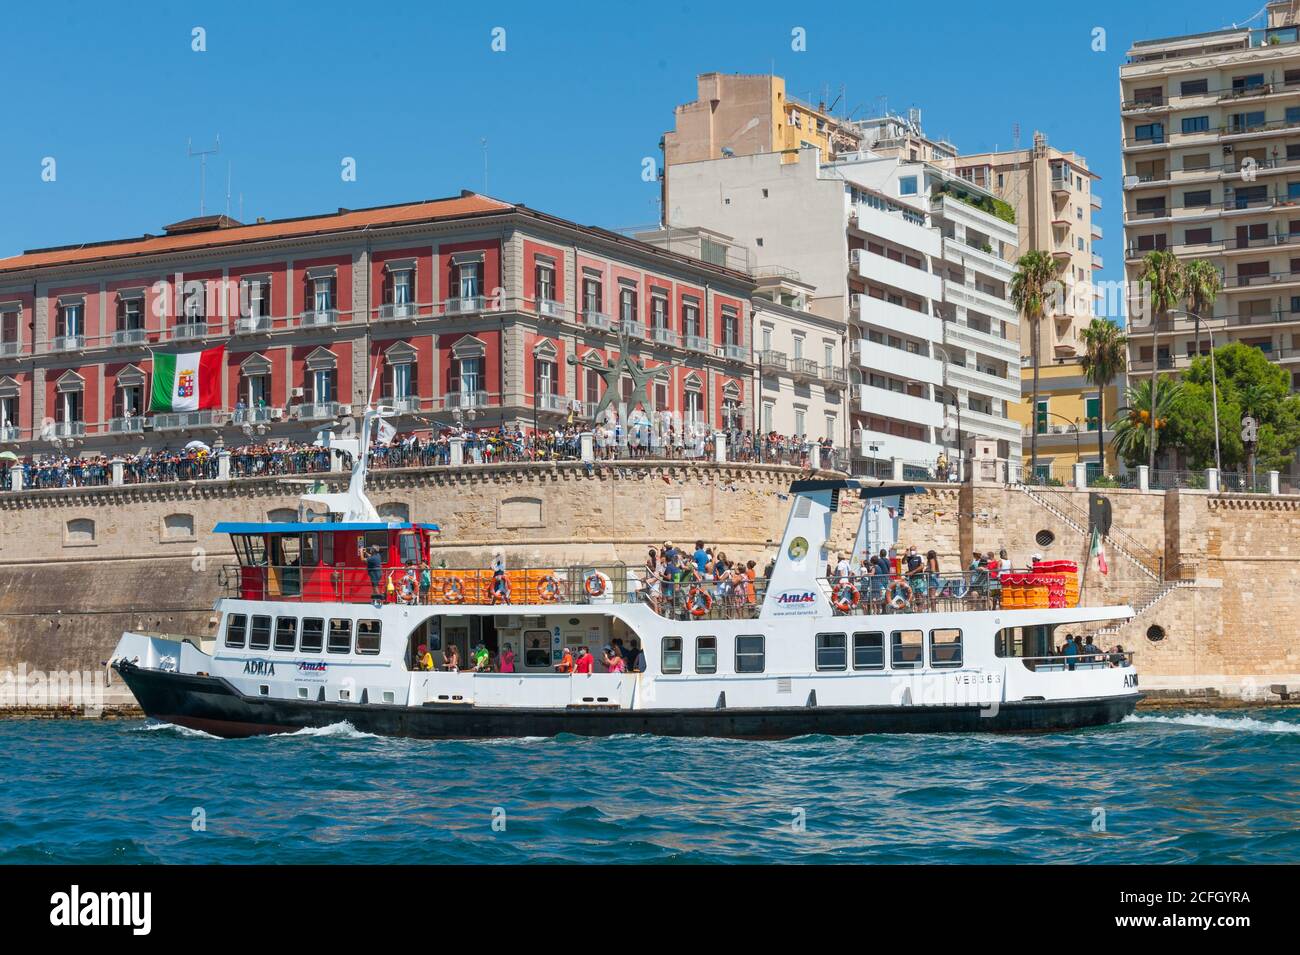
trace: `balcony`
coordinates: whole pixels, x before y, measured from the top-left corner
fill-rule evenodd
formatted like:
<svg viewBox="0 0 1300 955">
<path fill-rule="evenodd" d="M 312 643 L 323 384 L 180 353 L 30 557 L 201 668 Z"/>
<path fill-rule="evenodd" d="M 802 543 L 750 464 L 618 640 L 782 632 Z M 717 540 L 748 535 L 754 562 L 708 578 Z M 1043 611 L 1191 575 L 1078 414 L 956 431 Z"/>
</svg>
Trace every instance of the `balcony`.
<svg viewBox="0 0 1300 955">
<path fill-rule="evenodd" d="M 253 424 L 262 424 L 280 420 L 283 416 L 283 409 L 264 406 L 250 408 L 238 408 L 231 414 L 230 423 L 234 425 Z"/>
<path fill-rule="evenodd" d="M 820 379 L 820 366 L 815 359 L 796 357 L 790 361 L 789 371 L 792 377 L 797 381 L 812 382 Z"/>
<path fill-rule="evenodd" d="M 236 334 L 257 334 L 270 332 L 272 328 L 272 320 L 270 316 L 244 316 L 237 319 L 235 328 Z"/>
<path fill-rule="evenodd" d="M 0 442 L 15 442 L 20 440 L 20 429 L 14 425 L 4 425 L 0 427 Z"/>
<path fill-rule="evenodd" d="M 554 394 L 540 394 L 536 399 L 538 410 L 546 413 L 567 414 L 572 410 L 578 415 L 582 414 L 582 403 L 566 396 Z"/>
<path fill-rule="evenodd" d="M 51 342 L 51 351 L 56 352 L 68 352 L 83 349 L 85 344 L 85 339 L 83 335 L 63 335 L 54 337 Z"/>
<path fill-rule="evenodd" d="M 996 369 L 988 366 L 969 366 L 948 364 L 946 368 L 949 385 L 954 388 L 966 388 L 990 397 L 1010 401 L 1020 401 L 1021 385 L 1018 372 L 1012 377 L 998 373 Z"/>
<path fill-rule="evenodd" d="M 1007 339 L 968 324 L 962 324 L 956 321 L 952 321 L 944 323 L 944 341 L 960 347 L 984 352 L 991 356 L 1001 358 L 1009 362 L 1018 361 L 1020 357 L 1019 340 Z"/>
<path fill-rule="evenodd" d="M 597 310 L 586 310 L 582 313 L 585 326 L 602 331 L 610 331 L 612 324 L 611 317 Z"/>
<path fill-rule="evenodd" d="M 416 413 L 421 411 L 421 397 L 414 395 L 407 395 L 403 396 L 385 398 L 382 403 L 393 409 L 394 412 L 399 414 L 410 413 Z"/>
<path fill-rule="evenodd" d="M 871 414 L 930 427 L 942 427 L 944 418 L 943 407 L 940 403 L 930 399 L 863 384 L 858 387 L 859 411 L 864 414 Z"/>
<path fill-rule="evenodd" d="M 537 310 L 539 315 L 545 317 L 558 320 L 564 318 L 564 305 L 560 302 L 548 299 L 539 299 L 537 302 Z"/>
<path fill-rule="evenodd" d="M 225 412 L 213 410 L 202 410 L 189 412 L 155 414 L 152 418 L 153 429 L 157 431 L 178 430 L 218 426 L 224 423 Z"/>
<path fill-rule="evenodd" d="M 1121 111 L 1125 113 L 1142 111 L 1160 108 L 1168 104 L 1163 96 L 1147 96 L 1122 102 Z"/>
<path fill-rule="evenodd" d="M 1104 236 L 1103 229 L 1101 225 L 1097 223 L 1091 223 L 1091 235 L 1094 240 L 1102 240 Z"/>
<path fill-rule="evenodd" d="M 191 322 L 175 325 L 171 331 L 171 340 L 176 341 L 183 341 L 199 339 L 206 337 L 208 331 L 206 322 Z"/>
<path fill-rule="evenodd" d="M 647 336 L 647 330 L 645 325 L 638 321 L 627 319 L 621 320 L 621 326 L 630 338 L 640 339 L 644 340 Z"/>
<path fill-rule="evenodd" d="M 851 303 L 851 314 L 854 319 L 886 329 L 895 329 L 900 332 L 933 341 L 939 341 L 942 336 L 942 320 L 937 316 L 862 294 L 854 294 Z"/>
<path fill-rule="evenodd" d="M 652 340 L 657 343 L 670 346 L 680 347 L 680 339 L 677 332 L 669 328 L 661 326 L 653 326 L 651 329 Z"/>
<path fill-rule="evenodd" d="M 108 433 L 113 434 L 138 434 L 143 433 L 145 419 L 141 416 L 134 416 L 130 417 L 121 417 L 113 418 L 108 421 Z"/>
<path fill-rule="evenodd" d="M 687 350 L 704 353 L 711 353 L 711 347 L 707 338 L 698 335 L 688 334 L 683 337 L 684 345 Z"/>
<path fill-rule="evenodd" d="M 762 370 L 783 373 L 788 370 L 787 354 L 783 352 L 772 350 L 763 350 L 758 353 L 758 362 Z"/>
<path fill-rule="evenodd" d="M 305 421 L 332 420 L 339 416 L 342 406 L 339 402 L 330 401 L 326 402 L 303 403 L 291 407 L 291 413 L 296 420 Z"/>
<path fill-rule="evenodd" d="M 299 327 L 324 327 L 333 326 L 337 321 L 337 309 L 327 309 L 303 311 L 299 316 Z"/>
<path fill-rule="evenodd" d="M 1092 192 L 1089 197 L 1089 203 L 1092 209 L 1100 211 L 1102 208 L 1102 200 L 1099 194 Z"/>
<path fill-rule="evenodd" d="M 847 368 L 831 365 L 821 365 L 820 379 L 824 387 L 829 390 L 843 390 L 847 387 L 848 381 Z"/>
<path fill-rule="evenodd" d="M 22 346 L 21 342 L 17 341 L 0 342 L 0 357 L 5 357 L 14 356 L 20 354 Z"/>
<path fill-rule="evenodd" d="M 115 330 L 112 335 L 112 344 L 117 347 L 138 345 L 146 343 L 148 339 L 148 334 L 146 330 L 142 328 L 124 329 Z"/>
<path fill-rule="evenodd" d="M 932 357 L 860 337 L 855 344 L 854 355 L 860 367 L 911 380 L 929 383 L 936 383 L 941 381 L 943 367 L 940 361 Z"/>
<path fill-rule="evenodd" d="M 86 426 L 84 422 L 78 421 L 62 421 L 53 423 L 53 436 L 59 438 L 82 437 L 86 434 Z"/>
<path fill-rule="evenodd" d="M 463 296 L 449 299 L 444 303 L 444 314 L 449 315 L 457 315 L 478 313 L 486 310 L 486 299 L 482 296 Z"/>
<path fill-rule="evenodd" d="M 380 306 L 377 317 L 377 321 L 392 321 L 418 318 L 419 310 L 416 303 L 388 303 Z"/>
<path fill-rule="evenodd" d="M 461 391 L 448 393 L 442 398 L 443 407 L 447 409 L 463 409 L 487 407 L 489 403 L 489 397 L 487 391 L 479 390 L 477 391 Z"/>
<path fill-rule="evenodd" d="M 1097 269 L 1104 269 L 1104 261 L 1102 256 L 1097 253 L 1093 253 L 1091 257 L 1092 263 L 1092 268 Z"/>
<path fill-rule="evenodd" d="M 853 271 L 859 275 L 930 300 L 939 300 L 942 296 L 942 282 L 939 276 L 933 273 L 881 255 L 877 255 L 865 250 L 851 250 L 851 263 Z"/>
<path fill-rule="evenodd" d="M 723 344 L 723 357 L 729 361 L 745 362 L 749 360 L 748 351 L 746 345 L 729 342 Z"/>
</svg>

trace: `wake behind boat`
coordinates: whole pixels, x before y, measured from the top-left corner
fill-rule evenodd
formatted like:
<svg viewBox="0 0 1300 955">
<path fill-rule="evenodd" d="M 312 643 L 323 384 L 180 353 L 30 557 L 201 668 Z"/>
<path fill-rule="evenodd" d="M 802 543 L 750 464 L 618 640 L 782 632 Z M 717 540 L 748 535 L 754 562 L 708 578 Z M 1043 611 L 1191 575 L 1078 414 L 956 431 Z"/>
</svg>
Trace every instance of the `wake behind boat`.
<svg viewBox="0 0 1300 955">
<path fill-rule="evenodd" d="M 681 583 L 650 586 L 624 565 L 547 567 L 501 572 L 438 570 L 421 602 L 389 602 L 388 582 L 429 559 L 438 529 L 432 523 L 382 522 L 364 491 L 373 424 L 389 411 L 366 409 L 359 438 L 330 440 L 330 447 L 353 455 L 351 479 L 346 493 L 302 495 L 298 523 L 227 523 L 214 530 L 230 534 L 239 563 L 223 569 L 215 636 L 184 636 L 127 631 L 110 661 L 149 717 L 227 737 L 287 732 L 346 721 L 360 731 L 393 736 L 436 738 L 639 734 L 752 738 L 906 732 L 1062 730 L 1116 722 L 1132 712 L 1140 696 L 1131 654 L 1058 655 L 1056 632 L 1129 619 L 1130 607 L 1079 607 L 1069 574 L 1039 575 L 1011 601 L 1011 584 L 980 574 L 923 578 L 914 589 L 900 575 L 862 583 L 825 575 L 832 517 L 848 493 L 865 498 L 854 554 L 893 550 L 910 486 L 865 486 L 854 480 L 799 480 L 791 485 L 791 509 L 771 576 L 739 596 Z M 572 649 L 635 648 L 636 672 L 559 672 Z M 462 662 L 477 647 L 517 650 L 514 672 L 427 668 L 428 658 L 455 650 Z M 1031 596 L 1051 586 L 1051 601 Z"/>
</svg>

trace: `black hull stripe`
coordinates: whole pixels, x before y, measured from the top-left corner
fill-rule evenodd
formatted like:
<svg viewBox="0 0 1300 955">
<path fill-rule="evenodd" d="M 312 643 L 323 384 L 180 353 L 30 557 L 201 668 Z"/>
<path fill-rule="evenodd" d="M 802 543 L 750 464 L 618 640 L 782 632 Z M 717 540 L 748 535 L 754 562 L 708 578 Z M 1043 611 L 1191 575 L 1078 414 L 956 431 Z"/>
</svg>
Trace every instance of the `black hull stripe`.
<svg viewBox="0 0 1300 955">
<path fill-rule="evenodd" d="M 1106 725 L 1131 714 L 1142 695 L 1074 700 L 1001 704 L 993 716 L 978 706 L 791 707 L 752 709 L 694 709 L 602 710 L 448 706 L 405 706 L 286 700 L 244 696 L 225 679 L 148 671 L 126 665 L 118 670 L 148 717 L 230 738 L 290 732 L 347 721 L 359 731 L 387 736 L 438 739 L 463 739 L 560 735 L 599 736 L 631 734 L 762 739 L 779 739 L 812 734 L 847 736 L 884 733 L 995 732 L 1045 732 Z"/>
</svg>

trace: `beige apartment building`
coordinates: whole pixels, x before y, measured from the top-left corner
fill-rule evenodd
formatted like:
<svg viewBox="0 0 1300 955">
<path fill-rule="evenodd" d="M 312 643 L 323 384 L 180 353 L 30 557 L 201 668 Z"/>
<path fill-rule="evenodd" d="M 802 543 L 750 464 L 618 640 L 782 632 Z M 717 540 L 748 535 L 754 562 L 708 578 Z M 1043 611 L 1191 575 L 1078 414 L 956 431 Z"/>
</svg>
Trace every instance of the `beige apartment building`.
<svg viewBox="0 0 1300 955">
<path fill-rule="evenodd" d="M 1291 371 L 1293 385 L 1300 385 L 1300 30 L 1297 26 L 1300 1 L 1268 3 L 1266 24 L 1256 28 L 1242 27 L 1134 43 L 1121 69 L 1126 277 L 1132 283 L 1140 276 L 1143 255 L 1154 249 L 1169 249 L 1182 259 L 1206 258 L 1223 273 L 1223 290 L 1201 330 L 1200 352 L 1210 350 L 1209 326 L 1216 345 L 1238 340 L 1258 348 Z M 1153 358 L 1160 368 L 1185 368 L 1197 350 L 1192 319 L 1176 315 L 1153 356 L 1149 339 L 1137 325 L 1130 347 L 1130 373 L 1150 371 Z"/>
<path fill-rule="evenodd" d="M 1050 253 L 1056 261 L 1063 281 L 1071 288 L 1083 290 L 1083 294 L 1067 296 L 1065 310 L 1040 323 L 1040 362 L 1076 358 L 1082 349 L 1080 334 L 1094 316 L 1093 297 L 1089 292 L 1094 270 L 1102 268 L 1102 257 L 1093 251 L 1093 243 L 1103 237 L 1101 227 L 1092 222 L 1092 214 L 1102 206 L 1094 185 L 1099 177 L 1089 170 L 1084 157 L 1049 146 L 1044 135 L 1036 131 L 1031 148 L 957 156 L 951 166 L 959 177 L 990 191 L 1015 209 L 1019 254 L 1035 249 Z M 1032 355 L 1033 328 L 1028 322 L 1021 326 L 1022 355 Z"/>
</svg>

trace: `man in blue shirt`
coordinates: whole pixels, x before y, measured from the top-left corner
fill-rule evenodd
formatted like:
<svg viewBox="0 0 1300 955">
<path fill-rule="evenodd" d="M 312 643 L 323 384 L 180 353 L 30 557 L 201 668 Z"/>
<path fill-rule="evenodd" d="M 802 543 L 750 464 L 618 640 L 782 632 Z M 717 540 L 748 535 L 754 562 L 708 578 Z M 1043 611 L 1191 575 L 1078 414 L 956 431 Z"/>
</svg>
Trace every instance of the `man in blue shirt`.
<svg viewBox="0 0 1300 955">
<path fill-rule="evenodd" d="M 695 550 L 693 554 L 693 558 L 697 569 L 702 576 L 707 566 L 709 558 L 708 552 L 705 550 L 703 541 L 697 540 L 695 544 Z"/>
<path fill-rule="evenodd" d="M 372 603 L 379 604 L 383 601 L 380 586 L 382 576 L 383 560 L 378 547 L 372 546 L 366 550 L 365 561 L 368 575 L 372 586 Z"/>
</svg>

